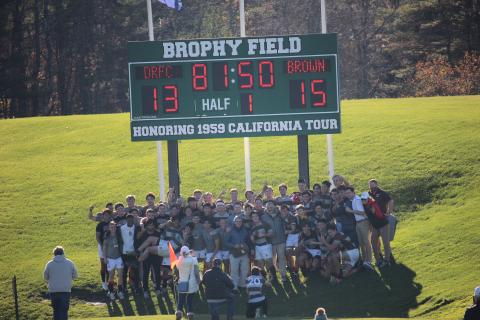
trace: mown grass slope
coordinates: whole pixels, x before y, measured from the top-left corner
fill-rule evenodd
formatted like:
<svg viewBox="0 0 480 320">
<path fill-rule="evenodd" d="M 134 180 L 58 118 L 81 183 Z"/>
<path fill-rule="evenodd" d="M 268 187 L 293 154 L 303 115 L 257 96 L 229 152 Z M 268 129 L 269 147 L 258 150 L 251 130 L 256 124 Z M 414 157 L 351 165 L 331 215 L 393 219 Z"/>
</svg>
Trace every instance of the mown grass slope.
<svg viewBox="0 0 480 320">
<path fill-rule="evenodd" d="M 342 105 L 343 133 L 334 137 L 336 172 L 343 174 L 360 190 L 366 189 L 366 181 L 374 176 L 395 196 L 401 220 L 393 247 L 399 265 L 381 274 L 360 273 L 336 287 L 316 278 L 290 289 L 276 288 L 270 294 L 272 301 L 271 315 L 288 317 L 311 317 L 313 307 L 324 304 L 332 317 L 405 317 L 419 316 L 426 319 L 459 319 L 468 304 L 473 287 L 480 283 L 477 275 L 480 262 L 478 243 L 480 195 L 480 96 L 408 99 L 391 99 L 344 101 Z M 99 207 L 108 201 L 122 201 L 125 195 L 133 192 L 141 201 L 145 192 L 158 190 L 155 143 L 130 143 L 128 114 L 3 120 L 0 124 L 0 319 L 12 319 L 11 277 L 16 274 L 18 278 L 21 314 L 26 319 L 46 319 L 52 314 L 44 295 L 46 287 L 42 279 L 43 265 L 50 259 L 53 246 L 62 243 L 68 256 L 77 264 L 80 274 L 72 300 L 71 315 L 82 319 L 110 315 L 107 306 L 88 303 L 101 300 L 94 233 L 94 224 L 86 221 L 86 208 L 93 202 Z M 182 141 L 180 145 L 180 168 L 183 194 L 189 193 L 196 187 L 217 193 L 222 189 L 235 186 L 242 190 L 244 184 L 243 143 L 241 139 Z M 294 187 L 297 176 L 296 137 L 291 137 L 251 138 L 253 187 L 258 191 L 264 182 L 275 185 L 283 181 Z M 310 136 L 310 169 L 312 182 L 324 180 L 327 174 L 325 136 Z M 119 304 L 110 314 L 131 313 L 161 313 L 161 300 L 143 305 L 142 301 L 131 301 L 131 310 Z"/>
</svg>

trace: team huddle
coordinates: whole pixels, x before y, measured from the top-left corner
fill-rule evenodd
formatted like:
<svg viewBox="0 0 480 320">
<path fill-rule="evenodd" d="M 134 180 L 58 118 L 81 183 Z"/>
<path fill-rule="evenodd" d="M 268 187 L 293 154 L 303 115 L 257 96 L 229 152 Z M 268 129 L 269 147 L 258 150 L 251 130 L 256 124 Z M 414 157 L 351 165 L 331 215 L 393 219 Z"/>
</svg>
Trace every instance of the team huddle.
<svg viewBox="0 0 480 320">
<path fill-rule="evenodd" d="M 194 190 L 192 195 L 185 199 L 180 196 L 171 188 L 166 202 L 157 202 L 154 193 L 147 193 L 145 206 L 137 206 L 135 195 L 126 196 L 126 205 L 108 203 L 103 211 L 94 216 L 93 206 L 89 208 L 89 220 L 97 221 L 96 236 L 100 260 L 102 285 L 112 300 L 117 296 L 122 300 L 126 291 L 127 275 L 133 294 L 143 292 L 146 299 L 149 295 L 149 278 L 151 278 L 156 295 L 166 294 L 169 287 L 173 289 L 172 271 L 170 267 L 169 242 L 178 256 L 183 245 L 187 246 L 205 270 L 210 269 L 215 261 L 221 260 L 223 270 L 231 276 L 235 292 L 245 289 L 254 303 L 258 302 L 259 292 L 258 284 L 248 280 L 253 266 L 257 267 L 255 277 L 267 286 L 274 281 L 289 281 L 288 272 L 292 280 L 298 279 L 300 271 L 305 278 L 317 274 L 328 278 L 333 285 L 361 269 L 388 268 L 393 261 L 390 245 L 391 234 L 394 230 L 393 201 L 389 194 L 380 188 L 376 180 L 372 179 L 368 182 L 369 191 L 357 195 L 354 188 L 341 176 L 337 175 L 332 178 L 333 186 L 328 180 L 316 185 L 310 191 L 303 179 L 298 179 L 298 189 L 290 193 L 286 184 L 279 184 L 277 196 L 271 186 L 265 185 L 259 194 L 247 189 L 244 199 L 240 199 L 237 189 L 231 188 L 228 201 L 223 191 L 215 197 L 209 192 Z M 118 288 L 114 289 L 116 273 Z"/>
</svg>

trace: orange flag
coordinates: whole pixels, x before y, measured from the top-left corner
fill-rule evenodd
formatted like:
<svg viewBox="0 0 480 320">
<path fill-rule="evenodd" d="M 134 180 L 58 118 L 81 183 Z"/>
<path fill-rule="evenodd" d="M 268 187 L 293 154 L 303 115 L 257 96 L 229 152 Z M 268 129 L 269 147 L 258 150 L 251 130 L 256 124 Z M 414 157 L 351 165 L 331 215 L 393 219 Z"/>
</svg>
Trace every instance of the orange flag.
<svg viewBox="0 0 480 320">
<path fill-rule="evenodd" d="M 171 244 L 169 240 L 168 244 L 169 254 L 171 269 L 173 269 L 177 261 L 177 257 Z"/>
</svg>

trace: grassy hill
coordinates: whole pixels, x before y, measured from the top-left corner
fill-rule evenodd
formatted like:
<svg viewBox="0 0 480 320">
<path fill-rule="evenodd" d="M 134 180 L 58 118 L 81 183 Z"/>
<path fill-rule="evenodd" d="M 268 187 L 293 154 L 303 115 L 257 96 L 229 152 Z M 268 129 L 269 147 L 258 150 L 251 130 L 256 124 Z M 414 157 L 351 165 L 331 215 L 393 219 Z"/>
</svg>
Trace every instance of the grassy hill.
<svg viewBox="0 0 480 320">
<path fill-rule="evenodd" d="M 347 101 L 342 102 L 343 133 L 334 137 L 336 172 L 343 174 L 360 190 L 366 190 L 368 178 L 375 177 L 393 194 L 398 206 L 399 225 L 393 249 L 398 265 L 382 273 L 361 273 L 335 287 L 322 280 L 313 278 L 304 285 L 295 284 L 290 288 L 275 287 L 270 293 L 273 316 L 296 317 L 311 317 L 313 308 L 319 305 L 327 306 L 330 317 L 421 317 L 427 319 L 459 319 L 470 299 L 474 286 L 479 284 L 478 271 L 480 260 L 478 245 L 480 194 L 480 96 L 409 99 L 390 99 Z M 17 274 L 22 318 L 46 319 L 51 315 L 42 278 L 44 264 L 51 258 L 51 249 L 61 243 L 79 268 L 80 280 L 76 282 L 70 313 L 72 317 L 87 318 L 126 314 L 158 314 L 173 307 L 160 300 L 145 303 L 142 299 L 110 308 L 94 303 L 102 300 L 98 280 L 98 262 L 94 237 L 94 224 L 86 221 L 87 207 L 94 202 L 99 207 L 108 201 L 123 201 L 126 194 L 135 193 L 141 200 L 146 192 L 158 190 L 155 143 L 130 143 L 127 114 L 2 120 L 0 124 L 0 319 L 13 319 L 11 276 Z M 243 139 L 181 141 L 180 146 L 180 170 L 183 194 L 188 193 L 197 187 L 217 193 L 224 188 L 235 186 L 243 189 Z M 291 137 L 251 138 L 253 187 L 258 190 L 265 181 L 274 185 L 283 182 L 295 186 L 297 174 L 296 137 Z M 325 136 L 310 136 L 311 181 L 316 182 L 325 179 L 327 175 Z"/>
</svg>

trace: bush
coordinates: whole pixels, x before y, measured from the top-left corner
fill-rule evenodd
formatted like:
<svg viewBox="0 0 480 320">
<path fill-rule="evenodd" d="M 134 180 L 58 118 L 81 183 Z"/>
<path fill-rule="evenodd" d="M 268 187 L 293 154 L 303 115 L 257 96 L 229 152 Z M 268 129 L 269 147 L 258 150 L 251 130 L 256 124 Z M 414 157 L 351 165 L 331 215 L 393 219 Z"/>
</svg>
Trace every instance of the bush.
<svg viewBox="0 0 480 320">
<path fill-rule="evenodd" d="M 454 66 L 449 63 L 446 56 L 431 56 L 425 60 L 417 63 L 415 69 L 415 74 L 412 83 L 416 96 L 436 96 L 459 95 L 471 95 L 480 93 L 480 55 L 472 52 L 466 52 L 459 64 Z"/>
</svg>

